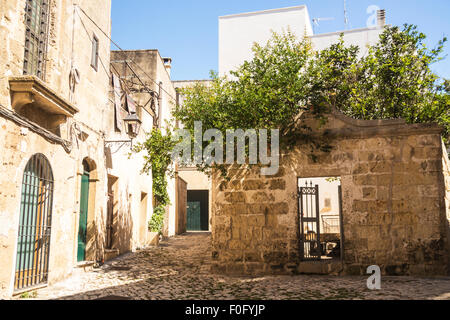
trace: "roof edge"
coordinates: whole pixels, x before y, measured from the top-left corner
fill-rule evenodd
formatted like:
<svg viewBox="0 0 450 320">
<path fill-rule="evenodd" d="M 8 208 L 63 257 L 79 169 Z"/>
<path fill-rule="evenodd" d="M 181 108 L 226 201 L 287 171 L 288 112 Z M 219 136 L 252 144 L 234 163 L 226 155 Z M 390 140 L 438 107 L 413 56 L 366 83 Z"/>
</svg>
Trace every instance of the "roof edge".
<svg viewBox="0 0 450 320">
<path fill-rule="evenodd" d="M 295 6 L 282 8 L 272 9 L 257 11 L 242 13 L 219 16 L 219 19 L 226 19 L 231 18 L 248 16 L 266 14 L 270 13 L 274 13 L 290 11 L 296 9 L 307 9 L 307 5 L 302 5 L 298 6 Z"/>
</svg>

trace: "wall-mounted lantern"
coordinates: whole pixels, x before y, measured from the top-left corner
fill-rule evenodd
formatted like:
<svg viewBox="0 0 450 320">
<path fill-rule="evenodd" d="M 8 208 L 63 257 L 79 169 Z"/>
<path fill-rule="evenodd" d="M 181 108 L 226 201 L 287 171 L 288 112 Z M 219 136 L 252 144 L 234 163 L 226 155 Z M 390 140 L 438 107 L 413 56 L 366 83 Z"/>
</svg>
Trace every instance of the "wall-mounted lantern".
<svg viewBox="0 0 450 320">
<path fill-rule="evenodd" d="M 125 124 L 125 128 L 126 132 L 130 137 L 134 138 L 138 136 L 141 126 L 142 122 L 139 118 L 136 113 L 131 113 L 123 120 Z"/>
<path fill-rule="evenodd" d="M 111 144 L 121 143 L 122 145 L 119 149 L 125 144 L 129 143 L 132 149 L 133 143 L 133 139 L 136 138 L 139 134 L 141 128 L 142 122 L 134 111 L 127 116 L 127 117 L 123 119 L 125 125 L 125 129 L 127 134 L 130 138 L 129 140 L 105 140 L 105 145 L 107 146 Z"/>
</svg>

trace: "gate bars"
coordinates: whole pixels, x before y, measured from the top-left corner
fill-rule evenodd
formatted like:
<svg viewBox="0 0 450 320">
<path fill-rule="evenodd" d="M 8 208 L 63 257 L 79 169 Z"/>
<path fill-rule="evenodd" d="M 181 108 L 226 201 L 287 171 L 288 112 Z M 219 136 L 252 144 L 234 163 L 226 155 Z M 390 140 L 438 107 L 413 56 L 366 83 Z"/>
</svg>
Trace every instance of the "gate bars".
<svg viewBox="0 0 450 320">
<path fill-rule="evenodd" d="M 300 228 L 300 246 L 301 256 L 303 260 L 314 261 L 321 260 L 322 252 L 320 238 L 320 225 L 319 202 L 319 186 L 317 185 L 313 186 L 312 181 L 308 187 L 308 182 L 306 182 L 306 186 L 299 189 L 299 206 Z"/>
<path fill-rule="evenodd" d="M 41 154 L 36 154 L 29 161 L 26 166 L 23 177 L 21 199 L 17 249 L 15 280 L 15 291 L 33 287 L 48 281 L 48 262 L 49 258 L 52 210 L 54 185 L 54 181 L 51 167 L 46 157 Z"/>
</svg>

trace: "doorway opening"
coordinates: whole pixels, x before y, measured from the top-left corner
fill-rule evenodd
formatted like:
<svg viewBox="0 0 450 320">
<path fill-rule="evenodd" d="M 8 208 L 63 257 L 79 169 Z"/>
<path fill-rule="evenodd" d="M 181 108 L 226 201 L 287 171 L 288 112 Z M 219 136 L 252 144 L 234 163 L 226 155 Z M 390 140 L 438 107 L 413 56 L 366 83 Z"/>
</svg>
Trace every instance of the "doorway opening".
<svg viewBox="0 0 450 320">
<path fill-rule="evenodd" d="M 141 245 L 145 245 L 147 241 L 148 228 L 148 194 L 144 192 L 141 192 L 140 203 L 140 217 L 139 234 L 139 238 Z"/>
<path fill-rule="evenodd" d="M 209 231 L 209 190 L 187 190 L 187 231 Z"/>
<path fill-rule="evenodd" d="M 80 208 L 78 232 L 77 259 L 77 262 L 84 262 L 89 260 L 91 261 L 95 258 L 94 245 L 94 229 L 93 214 L 95 211 L 95 199 L 96 191 L 97 171 L 95 162 L 88 158 L 85 158 L 82 163 L 83 170 L 81 175 L 80 196 Z"/>
<path fill-rule="evenodd" d="M 341 181 L 340 177 L 330 177 L 326 178 L 298 178 L 298 197 L 299 203 L 298 207 L 300 250 L 300 257 L 304 261 L 341 260 L 343 256 L 342 194 Z"/>
<path fill-rule="evenodd" d="M 118 178 L 112 176 L 108 176 L 108 194 L 107 209 L 106 232 L 106 245 L 105 249 L 112 249 L 114 242 L 114 227 L 116 216 L 116 210 L 117 212 L 116 204 L 117 200 L 116 194 L 117 184 Z"/>
</svg>

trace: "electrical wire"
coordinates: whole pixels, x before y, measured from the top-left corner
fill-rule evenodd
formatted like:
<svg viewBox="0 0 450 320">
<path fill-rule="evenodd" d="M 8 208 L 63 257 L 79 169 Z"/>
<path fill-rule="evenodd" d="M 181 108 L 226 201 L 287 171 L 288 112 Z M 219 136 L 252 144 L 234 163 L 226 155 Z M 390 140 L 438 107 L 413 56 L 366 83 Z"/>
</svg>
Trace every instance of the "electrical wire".
<svg viewBox="0 0 450 320">
<path fill-rule="evenodd" d="M 87 14 L 83 8 L 82 8 L 77 4 L 74 5 L 90 20 L 103 35 L 109 39 L 111 43 L 115 45 L 121 52 L 126 52 L 126 50 L 122 49 L 102 28 Z M 142 67 L 133 60 L 129 60 L 134 63 L 143 73 L 147 77 L 154 83 L 159 86 L 161 85 L 150 76 L 148 74 Z M 172 94 L 167 91 L 163 88 L 161 86 L 161 90 L 167 94 L 170 98 L 177 102 L 177 99 L 172 96 Z M 80 18 L 81 19 L 80 15 L 77 13 Z"/>
<path fill-rule="evenodd" d="M 42 136 L 46 139 L 52 143 L 56 143 L 62 145 L 67 153 L 71 153 L 73 146 L 71 142 L 63 139 L 43 128 L 31 121 L 4 107 L 0 104 L 0 115 L 12 121 L 21 126 L 25 127 L 38 134 Z"/>
</svg>

